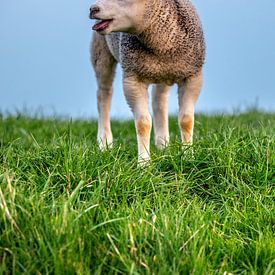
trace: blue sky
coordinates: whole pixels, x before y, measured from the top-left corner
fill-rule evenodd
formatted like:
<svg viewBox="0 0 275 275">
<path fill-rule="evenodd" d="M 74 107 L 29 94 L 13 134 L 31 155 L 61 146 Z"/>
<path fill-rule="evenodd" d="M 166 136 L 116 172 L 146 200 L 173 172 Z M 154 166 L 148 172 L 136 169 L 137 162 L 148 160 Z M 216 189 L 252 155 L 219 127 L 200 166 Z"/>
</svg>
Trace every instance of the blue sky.
<svg viewBox="0 0 275 275">
<path fill-rule="evenodd" d="M 0 110 L 12 112 L 26 108 L 32 111 L 42 110 L 46 114 L 55 114 L 72 117 L 96 117 L 96 89 L 95 78 L 89 62 L 89 46 L 92 32 L 91 28 L 92 24 L 88 18 L 88 11 L 92 1 L 52 0 L 1 0 L 0 9 Z M 197 106 L 197 110 L 205 112 L 230 111 L 237 109 L 244 109 L 257 103 L 259 107 L 275 111 L 275 0 L 269 0 L 206 0 L 195 0 L 195 4 L 203 21 L 207 43 L 207 59 L 204 70 L 205 80 L 203 91 Z M 112 107 L 112 116 L 116 118 L 130 117 L 131 114 L 124 98 L 121 85 L 121 73 L 118 69 L 115 85 L 115 89 Z M 177 113 L 177 98 L 175 89 L 171 92 L 170 107 L 170 113 Z"/>
</svg>

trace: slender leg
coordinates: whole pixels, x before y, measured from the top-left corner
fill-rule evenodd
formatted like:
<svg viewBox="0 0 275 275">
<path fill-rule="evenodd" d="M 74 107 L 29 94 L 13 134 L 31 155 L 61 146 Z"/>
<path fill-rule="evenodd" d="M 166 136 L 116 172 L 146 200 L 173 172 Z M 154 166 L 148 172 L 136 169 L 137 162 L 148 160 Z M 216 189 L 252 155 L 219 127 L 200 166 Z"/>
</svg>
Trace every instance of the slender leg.
<svg viewBox="0 0 275 275">
<path fill-rule="evenodd" d="M 155 144 L 158 149 L 161 149 L 165 147 L 169 142 L 169 135 L 168 114 L 168 102 L 170 86 L 168 86 L 164 84 L 155 84 L 153 90 L 152 96 L 153 118 L 154 126 Z"/>
<path fill-rule="evenodd" d="M 195 105 L 200 94 L 201 89 L 203 80 L 202 77 L 202 72 L 200 72 L 195 76 L 193 76 L 187 79 L 183 84 L 184 85 L 179 86 L 179 113 L 178 120 L 181 133 L 181 136 L 183 144 L 192 144 L 193 139 L 194 119 Z"/>
<path fill-rule="evenodd" d="M 133 77 L 124 78 L 124 93 L 128 103 L 133 113 L 134 117 L 137 137 L 138 149 L 138 160 L 140 164 L 144 164 L 148 162 L 150 158 L 150 136 L 152 124 L 152 120 L 149 112 L 148 103 L 148 85 L 144 83 L 138 81 Z"/>
<path fill-rule="evenodd" d="M 93 37 L 92 45 L 91 50 L 91 58 L 94 69 L 96 74 L 98 87 L 97 94 L 97 103 L 99 116 L 98 121 L 98 130 L 97 139 L 100 149 L 103 150 L 112 146 L 113 139 L 111 130 L 110 119 L 110 111 L 112 95 L 112 84 L 114 77 L 116 62 L 109 50 L 106 42 L 104 36 L 100 36 L 99 34 L 95 33 Z"/>
</svg>

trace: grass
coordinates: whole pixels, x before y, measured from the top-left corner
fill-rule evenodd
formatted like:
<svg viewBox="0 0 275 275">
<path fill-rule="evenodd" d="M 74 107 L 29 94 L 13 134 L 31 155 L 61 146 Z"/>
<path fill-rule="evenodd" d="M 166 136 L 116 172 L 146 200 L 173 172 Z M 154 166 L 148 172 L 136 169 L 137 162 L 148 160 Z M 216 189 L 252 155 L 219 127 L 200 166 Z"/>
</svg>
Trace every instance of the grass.
<svg viewBox="0 0 275 275">
<path fill-rule="evenodd" d="M 110 152 L 100 152 L 96 144 L 96 121 L 67 121 L 55 119 L 28 118 L 21 115 L 6 117 L 0 116 L 0 273 L 5 274 L 119 274 L 123 273 L 136 274 L 275 274 L 275 209 L 274 205 L 275 167 L 275 114 L 250 111 L 237 115 L 198 115 L 196 120 L 194 158 L 190 157 L 189 149 L 182 148 L 179 142 L 179 134 L 175 117 L 170 120 L 171 146 L 161 153 L 152 146 L 152 164 L 146 168 L 138 168 L 134 125 L 132 121 L 112 122 L 115 145 Z"/>
</svg>

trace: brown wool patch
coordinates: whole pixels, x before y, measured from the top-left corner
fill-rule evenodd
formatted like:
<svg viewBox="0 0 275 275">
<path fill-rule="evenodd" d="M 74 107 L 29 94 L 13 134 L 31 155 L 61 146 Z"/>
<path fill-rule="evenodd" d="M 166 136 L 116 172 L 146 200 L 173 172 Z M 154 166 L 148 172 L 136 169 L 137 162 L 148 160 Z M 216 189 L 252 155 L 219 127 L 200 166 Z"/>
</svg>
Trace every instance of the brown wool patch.
<svg viewBox="0 0 275 275">
<path fill-rule="evenodd" d="M 151 125 L 150 121 L 143 119 L 142 120 L 138 120 L 136 126 L 137 131 L 138 135 L 142 136 L 143 137 L 149 135 L 151 129 Z"/>
<path fill-rule="evenodd" d="M 183 116 L 181 120 L 180 121 L 180 125 L 181 129 L 183 132 L 186 137 L 186 134 L 190 135 L 193 129 L 193 118 L 190 116 Z"/>
</svg>

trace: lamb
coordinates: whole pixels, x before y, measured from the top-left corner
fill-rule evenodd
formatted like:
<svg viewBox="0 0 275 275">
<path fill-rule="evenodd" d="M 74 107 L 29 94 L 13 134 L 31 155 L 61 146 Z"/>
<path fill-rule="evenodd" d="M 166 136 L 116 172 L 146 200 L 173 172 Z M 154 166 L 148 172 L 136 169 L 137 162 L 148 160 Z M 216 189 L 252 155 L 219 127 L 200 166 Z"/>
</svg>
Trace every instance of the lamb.
<svg viewBox="0 0 275 275">
<path fill-rule="evenodd" d="M 148 109 L 148 84 L 154 84 L 152 95 L 154 134 L 156 147 L 160 149 L 166 146 L 169 141 L 168 118 L 168 96 L 171 85 L 178 84 L 179 111 L 178 119 L 182 142 L 186 144 L 192 144 L 193 137 L 195 105 L 200 93 L 203 81 L 202 70 L 205 58 L 205 47 L 204 36 L 201 23 L 193 4 L 188 0 L 98 0 L 90 9 L 90 19 L 96 19 L 96 23 L 93 27 L 94 32 L 91 47 L 91 60 L 96 74 L 98 87 L 97 97 L 99 117 L 98 122 L 98 134 L 97 138 L 99 146 L 103 150 L 112 146 L 113 141 L 110 123 L 110 109 L 112 94 L 112 84 L 114 77 L 116 64 L 120 62 L 123 73 L 123 88 L 126 99 L 133 113 L 136 131 L 138 147 L 138 160 L 141 164 L 149 162 L 150 157 L 150 136 L 152 125 L 152 119 Z"/>
</svg>

